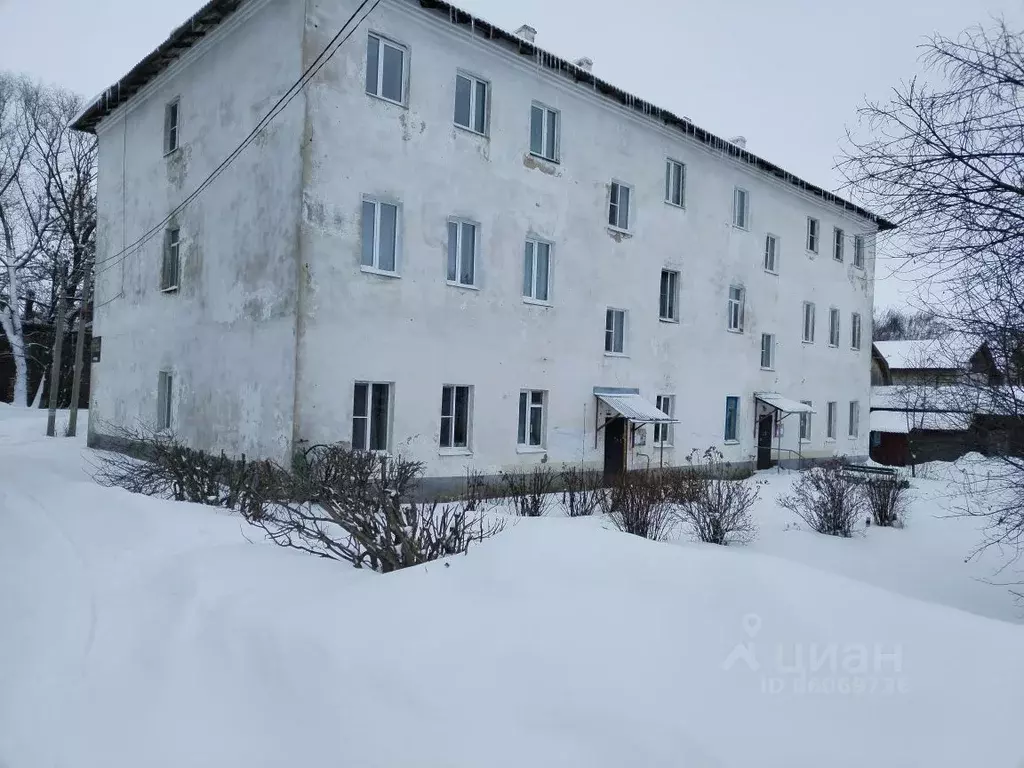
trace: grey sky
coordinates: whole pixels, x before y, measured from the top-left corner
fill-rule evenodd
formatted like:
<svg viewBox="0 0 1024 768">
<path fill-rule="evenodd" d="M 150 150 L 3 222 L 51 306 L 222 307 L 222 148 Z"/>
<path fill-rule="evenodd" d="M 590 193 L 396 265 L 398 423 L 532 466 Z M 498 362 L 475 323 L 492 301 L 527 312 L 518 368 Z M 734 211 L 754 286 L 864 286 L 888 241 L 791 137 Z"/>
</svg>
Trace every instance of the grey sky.
<svg viewBox="0 0 1024 768">
<path fill-rule="evenodd" d="M 510 30 L 526 22 L 538 29 L 537 44 L 567 58 L 591 56 L 597 75 L 724 136 L 746 135 L 749 149 L 817 184 L 834 189 L 840 182 L 833 163 L 846 127 L 855 124 L 857 107 L 867 96 L 883 98 L 890 87 L 917 72 L 918 45 L 932 32 L 951 34 L 1000 14 L 1017 23 L 1024 17 L 1021 0 L 786 0 L 719 0 L 715 2 L 632 0 L 627 4 L 572 0 L 461 0 L 460 6 Z M 0 70 L 19 71 L 92 97 L 123 74 L 165 38 L 169 31 L 202 5 L 202 0 L 0 0 Z M 885 267 L 878 271 L 877 305 L 897 304 L 909 286 L 887 276 Z"/>
</svg>

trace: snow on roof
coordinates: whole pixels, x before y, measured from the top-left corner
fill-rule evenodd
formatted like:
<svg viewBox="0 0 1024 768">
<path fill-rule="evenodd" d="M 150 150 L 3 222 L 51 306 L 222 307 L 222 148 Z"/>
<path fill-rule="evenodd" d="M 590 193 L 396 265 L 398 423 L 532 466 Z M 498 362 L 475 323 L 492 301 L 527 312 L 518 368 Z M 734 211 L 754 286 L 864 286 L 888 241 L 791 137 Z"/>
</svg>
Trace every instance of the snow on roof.
<svg viewBox="0 0 1024 768">
<path fill-rule="evenodd" d="M 676 420 L 636 393 L 625 393 L 595 392 L 596 396 L 603 402 L 628 420 L 637 423 L 652 423 L 675 422 Z"/>
<path fill-rule="evenodd" d="M 977 410 L 979 394 L 974 388 L 953 386 L 904 385 L 874 386 L 871 390 L 871 409 L 943 411 L 973 412 Z"/>
<path fill-rule="evenodd" d="M 771 392 L 755 392 L 755 398 L 760 401 L 775 408 L 785 414 L 796 413 L 816 413 L 811 405 L 787 398 L 777 393 Z"/>
<path fill-rule="evenodd" d="M 887 411 L 875 410 L 870 413 L 870 431 L 900 434 L 906 434 L 912 429 L 934 431 L 964 431 L 970 428 L 971 417 L 969 414 L 957 413 L 945 413 L 914 411 Z"/>
<path fill-rule="evenodd" d="M 955 369 L 965 367 L 981 345 L 977 341 L 962 337 L 948 337 L 941 339 L 883 341 L 874 341 L 874 346 L 884 358 L 890 369 Z"/>
</svg>

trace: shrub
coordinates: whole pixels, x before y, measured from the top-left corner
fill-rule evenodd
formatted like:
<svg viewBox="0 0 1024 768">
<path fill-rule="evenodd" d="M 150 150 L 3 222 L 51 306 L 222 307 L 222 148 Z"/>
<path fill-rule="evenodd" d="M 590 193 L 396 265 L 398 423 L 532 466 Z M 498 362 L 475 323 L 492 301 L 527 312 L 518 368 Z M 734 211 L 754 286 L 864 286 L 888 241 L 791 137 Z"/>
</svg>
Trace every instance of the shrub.
<svg viewBox="0 0 1024 768">
<path fill-rule="evenodd" d="M 749 479 L 749 473 L 736 472 L 716 448 L 710 448 L 702 454 L 705 461 L 701 467 L 692 466 L 695 452 L 688 457 L 692 467 L 672 472 L 667 488 L 667 493 L 681 522 L 701 541 L 721 545 L 750 542 L 756 535 L 757 529 L 751 513 L 759 495 L 758 483 Z"/>
<path fill-rule="evenodd" d="M 569 517 L 579 517 L 592 515 L 598 507 L 605 492 L 602 475 L 598 471 L 584 469 L 571 464 L 563 470 L 559 477 L 562 487 L 562 502 Z"/>
<path fill-rule="evenodd" d="M 860 486 L 864 501 L 871 514 L 871 519 L 875 525 L 886 527 L 903 527 L 905 520 L 908 501 L 905 493 L 910 486 L 908 481 L 896 475 L 873 477 L 863 482 Z"/>
<path fill-rule="evenodd" d="M 664 483 L 658 473 L 647 471 L 634 471 L 623 474 L 609 490 L 604 507 L 613 523 L 618 530 L 652 540 L 662 541 L 672 532 L 675 522 L 670 505 L 666 497 Z"/>
<path fill-rule="evenodd" d="M 501 483 L 505 494 L 511 502 L 515 513 L 523 517 L 539 517 L 545 514 L 551 503 L 549 495 L 554 491 L 556 477 L 546 466 L 538 465 L 527 471 L 510 471 L 501 473 Z"/>
<path fill-rule="evenodd" d="M 778 503 L 798 516 L 813 530 L 823 534 L 845 537 L 851 536 L 857 518 L 863 508 L 863 498 L 857 483 L 845 472 L 845 464 L 840 460 L 831 460 L 801 472 L 792 494 L 778 497 Z"/>
</svg>

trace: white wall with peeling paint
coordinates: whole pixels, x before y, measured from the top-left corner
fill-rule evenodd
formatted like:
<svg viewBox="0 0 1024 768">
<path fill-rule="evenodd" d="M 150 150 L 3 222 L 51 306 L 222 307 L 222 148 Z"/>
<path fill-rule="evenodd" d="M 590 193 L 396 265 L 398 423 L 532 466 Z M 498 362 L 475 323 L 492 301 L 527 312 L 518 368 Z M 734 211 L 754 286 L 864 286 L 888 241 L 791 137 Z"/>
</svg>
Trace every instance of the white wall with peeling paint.
<svg viewBox="0 0 1024 768">
<path fill-rule="evenodd" d="M 632 465 L 679 463 L 690 449 L 716 445 L 732 460 L 745 461 L 755 453 L 754 391 L 769 390 L 813 402 L 819 411 L 804 455 L 867 455 L 874 225 L 718 153 L 468 30 L 407 0 L 383 0 L 273 128 L 263 147 L 253 147 L 203 199 L 196 223 L 184 223 L 201 264 L 193 295 L 161 296 L 157 290 L 159 247 L 151 244 L 126 277 L 129 297 L 99 310 L 97 333 L 103 337 L 103 361 L 96 366 L 94 415 L 120 422 L 154 410 L 158 365 L 171 363 L 188 386 L 176 404 L 179 431 L 200 446 L 283 457 L 290 437 L 315 442 L 350 440 L 354 381 L 394 382 L 391 449 L 424 461 L 431 477 L 463 476 L 468 465 L 487 473 L 536 461 L 601 463 L 604 447 L 595 434 L 595 386 L 636 387 L 651 401 L 660 393 L 677 397 L 674 447 L 660 455 L 648 445 L 635 449 Z M 351 2 L 309 0 L 301 44 L 301 2 L 274 0 L 228 34 L 198 62 L 157 80 L 148 99 L 129 114 L 129 218 L 139 230 L 176 194 L 159 150 L 163 102 L 181 92 L 188 188 L 254 124 L 261 106 L 319 52 L 356 6 Z M 399 278 L 369 273 L 359 268 L 362 195 L 385 196 L 401 202 Z M 408 105 L 393 105 L 365 94 L 365 44 L 370 28 L 409 47 Z M 105 119 L 101 134 L 101 254 L 116 250 L 120 212 L 120 119 Z M 479 290 L 454 287 L 445 282 L 447 219 L 455 214 L 480 222 Z M 471 454 L 447 455 L 438 449 L 442 385 L 473 385 Z M 491 83 L 490 136 L 479 137 L 453 125 L 455 71 L 467 71 Z M 523 247 L 528 234 L 554 242 L 551 306 L 528 305 L 521 298 Z M 545 452 L 519 453 L 516 448 L 518 393 L 523 387 L 549 391 Z M 561 111 L 561 163 L 545 166 L 528 155 L 530 105 L 536 99 Z M 613 178 L 633 185 L 632 234 L 618 237 L 606 227 L 609 183 Z M 681 271 L 681 322 L 658 321 L 659 274 L 664 267 Z M 605 309 L 609 306 L 628 310 L 626 356 L 603 354 Z M 687 164 L 686 209 L 664 203 L 665 157 Z M 726 330 L 727 291 L 732 283 L 747 288 L 745 332 Z M 741 397 L 739 443 L 723 444 L 726 395 Z M 750 229 L 744 232 L 731 225 L 733 187 L 750 191 Z M 817 303 L 817 343 L 800 342 L 804 300 Z M 779 236 L 779 275 L 761 269 L 766 231 Z M 777 334 L 775 372 L 759 369 L 761 332 Z M 803 246 L 807 215 L 821 219 L 821 253 L 811 257 Z M 839 402 L 839 437 L 825 441 L 825 402 Z M 851 266 L 854 233 L 869 235 L 865 271 Z M 861 401 L 860 437 L 847 438 L 846 412 L 850 400 Z M 841 345 L 827 346 L 829 306 L 842 312 Z M 846 262 L 831 259 L 832 226 L 848 233 Z M 861 351 L 850 350 L 850 313 L 862 314 Z M 782 446 L 798 447 L 794 416 L 788 421 Z M 107 276 L 98 302 L 111 298 L 121 285 Z"/>
</svg>

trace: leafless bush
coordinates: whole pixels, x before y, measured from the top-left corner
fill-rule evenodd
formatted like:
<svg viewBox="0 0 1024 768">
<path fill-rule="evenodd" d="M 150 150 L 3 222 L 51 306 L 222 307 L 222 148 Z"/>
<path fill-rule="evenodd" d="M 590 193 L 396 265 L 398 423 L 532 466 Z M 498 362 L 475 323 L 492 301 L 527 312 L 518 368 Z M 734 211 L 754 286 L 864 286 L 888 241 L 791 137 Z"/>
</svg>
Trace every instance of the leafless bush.
<svg viewBox="0 0 1024 768">
<path fill-rule="evenodd" d="M 801 472 L 792 494 L 778 497 L 778 504 L 799 516 L 811 529 L 824 534 L 845 537 L 851 536 L 856 521 L 863 507 L 863 498 L 856 482 L 846 473 L 844 463 L 839 460 L 831 460 Z"/>
<path fill-rule="evenodd" d="M 603 485 L 603 479 L 600 473 L 594 470 L 588 470 L 571 464 L 561 472 L 560 477 L 562 488 L 562 502 L 569 517 L 591 516 L 597 509 L 605 492 Z"/>
<path fill-rule="evenodd" d="M 875 525 L 886 527 L 904 527 L 908 502 L 906 492 L 910 485 L 908 481 L 896 475 L 869 478 L 860 485 L 864 501 L 871 513 L 871 519 Z"/>
<path fill-rule="evenodd" d="M 624 473 L 609 490 L 607 506 L 611 520 L 618 530 L 655 541 L 664 540 L 673 529 L 675 522 L 670 505 L 666 497 L 665 486 L 659 473 L 648 471 L 636 471 Z"/>
<path fill-rule="evenodd" d="M 680 520 L 700 541 L 721 545 L 750 542 L 756 535 L 757 529 L 751 512 L 759 496 L 758 484 L 723 460 L 721 452 L 716 448 L 710 448 L 703 453 L 704 465 L 695 466 L 695 451 L 687 458 L 692 467 L 679 469 L 669 475 L 666 490 Z"/>
<path fill-rule="evenodd" d="M 516 514 L 523 517 L 539 517 L 544 515 L 550 506 L 550 494 L 554 491 L 556 478 L 553 472 L 544 466 L 538 465 L 527 471 L 510 471 L 501 473 L 501 484 L 506 496 L 510 499 Z"/>
</svg>

